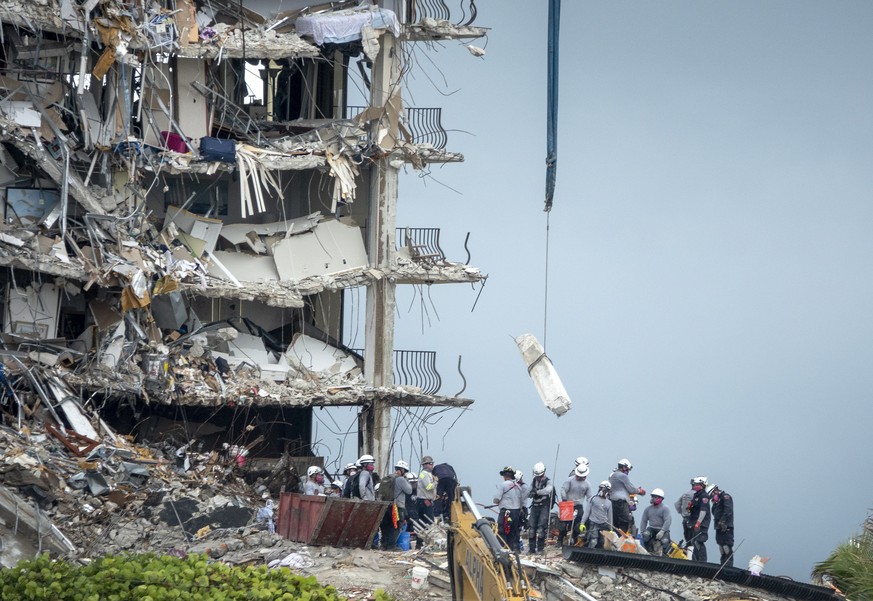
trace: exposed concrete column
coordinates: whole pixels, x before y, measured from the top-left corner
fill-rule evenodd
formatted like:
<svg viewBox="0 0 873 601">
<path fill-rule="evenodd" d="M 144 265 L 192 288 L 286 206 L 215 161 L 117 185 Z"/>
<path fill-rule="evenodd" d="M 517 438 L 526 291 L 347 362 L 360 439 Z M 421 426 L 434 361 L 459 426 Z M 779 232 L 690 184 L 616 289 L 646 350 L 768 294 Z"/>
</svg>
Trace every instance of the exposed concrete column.
<svg viewBox="0 0 873 601">
<path fill-rule="evenodd" d="M 382 279 L 367 287 L 366 302 L 365 358 L 365 379 L 374 387 L 392 384 L 396 283 Z M 388 153 L 370 166 L 370 205 L 368 219 L 368 247 L 371 267 L 388 268 L 395 262 L 395 233 L 399 167 L 392 166 Z M 398 136 L 396 120 L 389 117 L 390 107 L 400 107 L 400 65 L 397 41 L 389 32 L 381 37 L 381 51 L 374 63 L 372 76 L 371 107 L 384 107 L 383 116 L 375 130 L 384 133 L 388 127 L 387 138 L 382 138 L 383 149 L 393 148 L 393 142 Z M 381 474 L 390 471 L 392 422 L 390 405 L 385 401 L 374 401 L 371 407 L 365 410 L 361 420 L 364 427 L 364 451 L 375 456 L 377 469 Z"/>
</svg>

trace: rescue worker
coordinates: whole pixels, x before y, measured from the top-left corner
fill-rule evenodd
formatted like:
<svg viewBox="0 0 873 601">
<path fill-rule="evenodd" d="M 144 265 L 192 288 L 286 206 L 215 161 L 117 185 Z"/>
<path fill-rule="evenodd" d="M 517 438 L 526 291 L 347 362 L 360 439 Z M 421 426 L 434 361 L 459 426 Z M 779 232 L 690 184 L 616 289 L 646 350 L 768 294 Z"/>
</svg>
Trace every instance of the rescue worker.
<svg viewBox="0 0 873 601">
<path fill-rule="evenodd" d="M 343 482 L 337 479 L 338 480 L 334 480 L 330 487 L 327 491 L 327 496 L 337 497 L 341 497 L 343 485 Z"/>
<path fill-rule="evenodd" d="M 642 540 L 647 550 L 651 553 L 658 556 L 668 554 L 671 546 L 669 529 L 671 525 L 672 519 L 669 509 L 663 502 L 665 496 L 663 490 L 658 487 L 651 491 L 650 504 L 642 513 L 640 530 L 642 534 Z"/>
<path fill-rule="evenodd" d="M 308 495 L 316 495 L 325 496 L 325 489 L 323 485 L 324 481 L 324 471 L 318 466 L 310 466 L 307 470 L 308 479 L 304 484 L 304 489 L 303 494 Z"/>
<path fill-rule="evenodd" d="M 528 491 L 523 495 L 521 506 L 519 528 L 519 551 L 524 551 L 524 545 L 521 539 L 523 535 L 527 532 L 529 523 L 528 520 L 528 509 L 526 505 L 526 501 L 529 494 L 529 486 L 524 481 L 524 472 L 516 469 L 514 477 L 515 482 L 524 489 Z"/>
<path fill-rule="evenodd" d="M 529 495 L 531 502 L 528 521 L 529 539 L 529 545 L 528 549 L 531 554 L 543 554 L 548 531 L 550 512 L 555 499 L 553 483 L 545 474 L 546 470 L 544 463 L 540 462 L 533 467 L 534 478 L 531 483 Z"/>
<path fill-rule="evenodd" d="M 343 473 L 346 478 L 343 484 L 342 493 L 342 498 L 352 498 L 352 486 L 355 479 L 353 478 L 358 471 L 358 467 L 356 463 L 349 463 L 343 468 Z"/>
<path fill-rule="evenodd" d="M 450 522 L 450 511 L 452 502 L 455 497 L 455 491 L 458 481 L 456 473 L 453 467 L 447 463 L 442 463 L 433 466 L 433 473 L 437 481 L 437 501 L 434 507 L 435 516 L 440 517 L 446 523 Z"/>
<path fill-rule="evenodd" d="M 430 455 L 426 455 L 421 458 L 421 463 L 422 469 L 418 476 L 417 499 L 417 508 L 421 519 L 427 518 L 429 523 L 434 521 L 435 514 L 434 509 L 434 505 L 437 498 L 437 478 L 433 475 L 434 461 Z"/>
<path fill-rule="evenodd" d="M 646 492 L 642 487 L 636 487 L 630 482 L 628 474 L 632 469 L 632 465 L 628 459 L 624 458 L 618 462 L 616 470 L 608 477 L 611 486 L 610 499 L 613 505 L 613 515 L 615 528 L 631 534 L 631 526 L 632 518 L 630 514 L 629 495 L 633 493 L 645 496 Z"/>
<path fill-rule="evenodd" d="M 694 487 L 695 483 L 702 482 L 705 487 L 706 483 L 706 476 L 691 477 L 690 484 L 692 488 L 684 493 L 680 497 L 674 504 L 675 509 L 682 519 L 683 535 L 683 539 L 686 543 L 690 541 L 693 534 L 693 523 L 689 524 L 688 519 L 690 511 L 690 504 L 695 492 Z"/>
<path fill-rule="evenodd" d="M 692 535 L 689 542 L 693 542 L 693 550 L 692 559 L 696 561 L 707 562 L 707 552 L 705 543 L 708 539 L 708 530 L 711 519 L 710 499 L 702 483 L 698 482 L 691 487 L 696 491 L 690 503 L 688 521 L 692 526 Z"/>
<path fill-rule="evenodd" d="M 407 520 L 406 529 L 409 533 L 410 539 L 410 549 L 417 548 L 413 520 L 420 520 L 421 516 L 419 509 L 419 500 L 417 496 L 417 492 L 418 478 L 414 472 L 410 471 L 404 475 L 410 484 L 412 492 L 406 495 L 405 505 L 407 514 Z"/>
<path fill-rule="evenodd" d="M 412 488 L 405 475 L 409 470 L 409 464 L 401 459 L 395 463 L 393 478 L 387 478 L 380 483 L 380 487 L 393 485 L 393 492 L 390 496 L 393 500 L 393 507 L 389 507 L 383 516 L 382 522 L 380 526 L 380 540 L 382 549 L 388 551 L 400 550 L 397 546 L 397 541 L 401 530 L 405 529 L 407 516 L 406 507 L 406 495 L 411 494 Z"/>
<path fill-rule="evenodd" d="M 497 525 L 498 534 L 504 541 L 511 551 L 517 551 L 521 548 L 519 535 L 520 531 L 521 509 L 528 494 L 526 486 L 515 481 L 515 470 L 510 466 L 506 466 L 498 473 L 503 477 L 503 481 L 497 487 L 493 501 L 499 510 Z"/>
<path fill-rule="evenodd" d="M 574 467 L 568 475 L 568 477 L 573 477 L 575 469 L 581 465 L 590 468 L 588 458 L 584 457 L 585 456 L 580 456 L 575 459 L 574 463 Z"/>
<path fill-rule="evenodd" d="M 374 478 L 375 460 L 372 455 L 366 454 L 360 457 L 357 463 L 360 465 L 360 471 L 357 477 L 358 481 L 357 492 L 354 496 L 366 500 L 375 500 L 375 486 L 376 478 Z"/>
<path fill-rule="evenodd" d="M 609 481 L 602 481 L 599 485 L 597 494 L 591 498 L 586 505 L 580 520 L 579 531 L 581 535 L 587 531 L 587 547 L 592 548 L 603 548 L 603 542 L 602 531 L 613 531 L 613 506 L 609 498 L 611 486 Z M 590 524 L 590 527 L 586 527 L 586 523 Z"/>
<path fill-rule="evenodd" d="M 570 544 L 575 545 L 580 534 L 579 525 L 584 523 L 582 517 L 587 502 L 593 495 L 587 477 L 590 471 L 586 464 L 580 463 L 574 470 L 573 475 L 562 484 L 560 495 L 561 501 L 572 501 L 574 505 L 574 520 L 570 521 L 560 521 L 558 538 L 556 546 L 563 546 L 565 536 L 569 528 L 570 534 Z"/>
<path fill-rule="evenodd" d="M 708 490 L 711 501 L 711 509 L 715 527 L 715 539 L 720 551 L 720 563 L 724 566 L 733 567 L 734 521 L 733 499 L 730 494 L 721 490 L 714 484 Z"/>
</svg>

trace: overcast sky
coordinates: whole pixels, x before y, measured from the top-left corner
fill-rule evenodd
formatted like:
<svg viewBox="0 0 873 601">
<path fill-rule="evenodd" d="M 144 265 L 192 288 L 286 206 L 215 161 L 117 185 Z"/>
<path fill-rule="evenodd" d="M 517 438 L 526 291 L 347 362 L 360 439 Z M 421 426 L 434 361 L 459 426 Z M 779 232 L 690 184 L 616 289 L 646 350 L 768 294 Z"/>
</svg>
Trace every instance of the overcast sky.
<svg viewBox="0 0 873 601">
<path fill-rule="evenodd" d="M 745 566 L 754 554 L 771 557 L 765 571 L 801 579 L 842 540 L 856 533 L 873 501 L 873 319 L 873 234 L 873 36 L 873 4 L 866 2 L 564 2 L 561 35 L 559 146 L 556 196 L 551 218 L 547 332 L 544 328 L 545 223 L 544 196 L 547 2 L 477 0 L 479 26 L 492 27 L 483 60 L 472 56 L 459 42 L 447 42 L 429 55 L 421 44 L 415 51 L 418 70 L 406 100 L 410 106 L 443 106 L 443 125 L 452 131 L 448 148 L 465 153 L 466 163 L 434 168 L 429 179 L 412 172 L 402 180 L 399 225 L 441 227 L 448 258 L 464 261 L 463 238 L 471 231 L 472 263 L 491 276 L 472 314 L 477 291 L 467 286 L 437 286 L 415 298 L 407 287 L 399 300 L 397 348 L 438 349 L 446 395 L 462 388 L 453 366 L 461 353 L 473 408 L 445 433 L 455 414 L 428 428 L 427 451 L 453 464 L 478 501 L 488 503 L 505 463 L 529 472 L 536 461 L 544 462 L 563 479 L 578 454 L 590 457 L 593 482 L 604 480 L 622 456 L 633 461 L 632 482 L 647 489 L 663 487 L 671 504 L 700 473 L 736 497 L 737 566 Z M 527 331 L 542 339 L 574 403 L 569 413 L 558 419 L 542 405 L 511 338 Z"/>
</svg>

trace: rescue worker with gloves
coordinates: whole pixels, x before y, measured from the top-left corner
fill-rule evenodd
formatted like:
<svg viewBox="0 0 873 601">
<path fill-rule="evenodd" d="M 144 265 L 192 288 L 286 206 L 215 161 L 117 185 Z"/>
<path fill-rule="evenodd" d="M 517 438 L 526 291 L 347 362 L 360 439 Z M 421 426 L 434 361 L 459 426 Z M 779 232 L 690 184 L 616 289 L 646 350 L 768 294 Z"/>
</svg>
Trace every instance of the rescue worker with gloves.
<svg viewBox="0 0 873 601">
<path fill-rule="evenodd" d="M 633 466 L 628 459 L 624 458 L 618 462 L 617 467 L 608 478 L 611 486 L 610 498 L 613 506 L 613 515 L 615 528 L 632 535 L 631 529 L 632 517 L 630 513 L 630 494 L 646 495 L 646 491 L 640 487 L 635 487 L 630 481 L 628 475 Z"/>
<path fill-rule="evenodd" d="M 733 567 L 734 521 L 733 499 L 730 494 L 719 489 L 714 483 L 707 491 L 711 500 L 711 508 L 715 526 L 715 539 L 720 551 L 720 563 L 724 566 Z"/>
<path fill-rule="evenodd" d="M 643 512 L 640 529 L 644 546 L 653 555 L 665 555 L 669 553 L 671 543 L 669 530 L 672 522 L 672 518 L 668 507 L 663 504 L 664 496 L 664 491 L 658 487 L 651 491 L 650 504 Z"/>
<path fill-rule="evenodd" d="M 516 471 L 510 466 L 506 466 L 498 473 L 505 479 L 498 485 L 493 501 L 499 510 L 497 525 L 498 534 L 512 551 L 517 552 L 520 548 L 521 509 L 529 492 L 526 485 L 518 483 L 515 479 Z"/>
<path fill-rule="evenodd" d="M 603 548 L 603 542 L 602 531 L 613 531 L 613 506 L 608 497 L 611 489 L 610 481 L 603 481 L 599 484 L 598 492 L 587 504 L 581 517 L 578 529 L 581 535 L 586 532 L 586 523 L 591 523 L 587 531 L 587 547 L 592 548 Z"/>
<path fill-rule="evenodd" d="M 539 462 L 534 465 L 533 470 L 534 477 L 530 485 L 530 491 L 528 495 L 531 499 L 528 521 L 529 543 L 528 551 L 532 554 L 544 554 L 545 540 L 548 532 L 550 513 L 554 500 L 554 488 L 552 482 L 545 474 L 546 470 L 544 463 Z"/>
<path fill-rule="evenodd" d="M 708 539 L 708 531 L 712 516 L 709 496 L 702 482 L 696 482 L 692 487 L 695 491 L 689 506 L 689 515 L 687 520 L 691 527 L 692 536 L 688 542 L 693 543 L 693 550 L 692 559 L 695 561 L 707 562 L 707 552 L 705 543 Z M 704 482 L 705 478 L 700 477 Z"/>
<path fill-rule="evenodd" d="M 579 525 L 585 523 L 582 519 L 587 501 L 592 498 L 593 494 L 587 478 L 590 470 L 587 464 L 580 463 L 574 470 L 573 474 L 562 485 L 560 495 L 562 501 L 573 501 L 575 511 L 573 521 L 560 521 L 559 532 L 556 545 L 562 547 L 564 538 L 569 528 L 571 533 L 570 544 L 575 545 L 580 533 Z"/>
</svg>

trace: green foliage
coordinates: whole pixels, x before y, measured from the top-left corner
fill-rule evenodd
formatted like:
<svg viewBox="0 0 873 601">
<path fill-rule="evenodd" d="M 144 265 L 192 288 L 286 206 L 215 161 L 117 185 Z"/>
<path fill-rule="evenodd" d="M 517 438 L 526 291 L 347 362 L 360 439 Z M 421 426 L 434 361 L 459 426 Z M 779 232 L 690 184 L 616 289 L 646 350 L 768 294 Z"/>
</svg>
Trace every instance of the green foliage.
<svg viewBox="0 0 873 601">
<path fill-rule="evenodd" d="M 251 567 L 231 567 L 218 563 L 210 563 L 205 555 L 191 555 L 184 559 L 170 556 L 157 556 L 153 554 L 105 556 L 85 566 L 52 560 L 44 554 L 33 560 L 21 563 L 14 568 L 0 570 L 0 600 L 43 601 L 290 601 L 337 601 L 341 599 L 334 588 L 319 586 L 314 577 L 295 575 L 286 569 L 268 570 L 265 566 Z"/>
<path fill-rule="evenodd" d="M 827 577 L 849 598 L 855 601 L 873 601 L 873 522 L 869 518 L 862 534 L 838 546 L 827 559 L 817 564 L 813 570 L 813 577 L 820 579 Z"/>
</svg>

